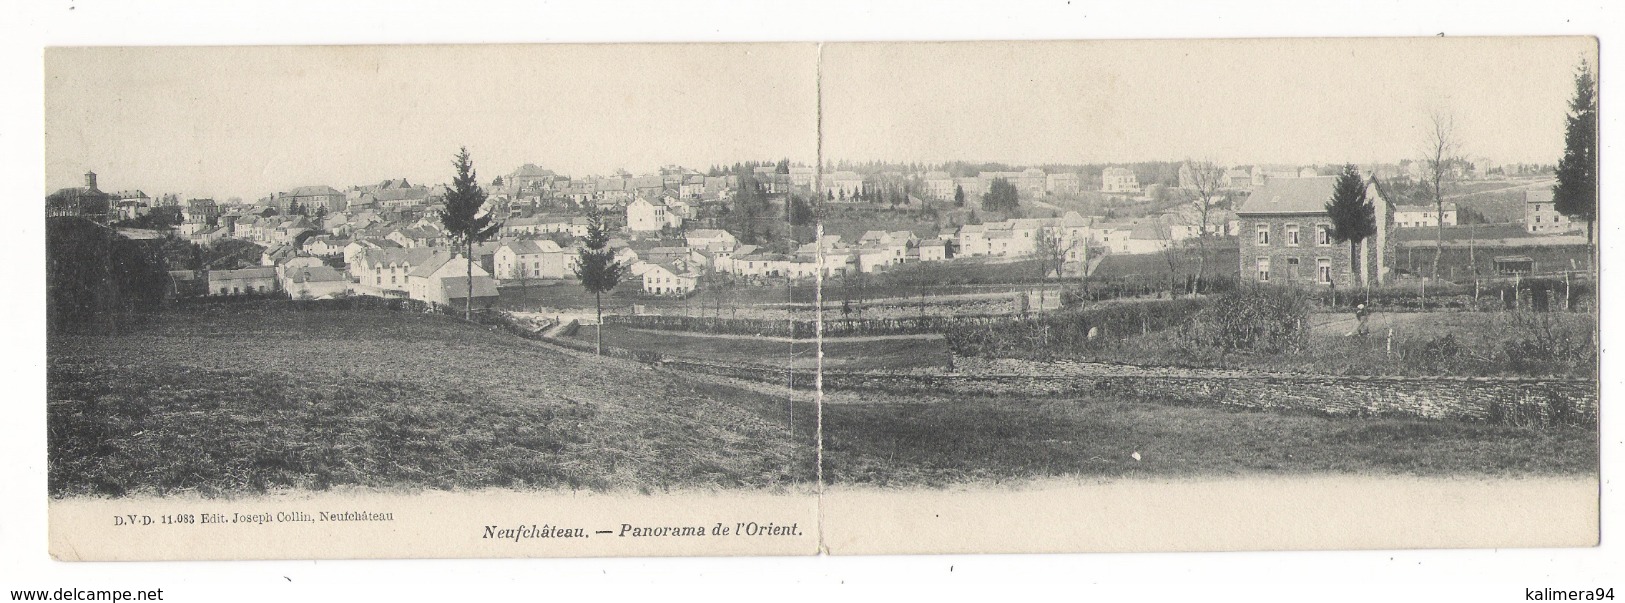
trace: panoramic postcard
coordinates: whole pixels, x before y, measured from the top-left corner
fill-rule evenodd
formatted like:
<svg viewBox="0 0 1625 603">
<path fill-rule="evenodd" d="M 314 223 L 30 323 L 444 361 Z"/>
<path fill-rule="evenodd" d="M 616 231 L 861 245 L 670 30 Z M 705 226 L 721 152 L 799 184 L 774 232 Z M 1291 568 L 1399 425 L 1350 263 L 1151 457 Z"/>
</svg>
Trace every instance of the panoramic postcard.
<svg viewBox="0 0 1625 603">
<path fill-rule="evenodd" d="M 65 560 L 843 554 L 1595 546 L 1599 535 L 1596 38 L 1420 38 L 823 44 L 50 48 L 45 56 L 48 497 L 52 556 Z"/>
</svg>

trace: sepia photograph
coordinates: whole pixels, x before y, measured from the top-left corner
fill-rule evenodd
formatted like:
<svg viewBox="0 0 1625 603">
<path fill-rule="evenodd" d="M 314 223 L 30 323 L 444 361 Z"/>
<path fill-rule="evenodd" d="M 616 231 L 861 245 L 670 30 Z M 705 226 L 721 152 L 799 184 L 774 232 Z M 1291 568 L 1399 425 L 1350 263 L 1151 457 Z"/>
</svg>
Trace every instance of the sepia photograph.
<svg viewBox="0 0 1625 603">
<path fill-rule="evenodd" d="M 818 420 L 813 393 L 785 379 L 814 369 L 816 343 L 782 332 L 745 334 L 673 330 L 689 320 L 789 324 L 795 296 L 810 297 L 799 239 L 813 242 L 812 195 L 792 192 L 780 176 L 804 177 L 817 154 L 816 44 L 751 45 L 55 48 L 47 52 L 46 95 L 49 441 L 53 530 L 84 516 L 120 547 L 113 557 L 634 555 L 815 552 Z M 452 542 L 347 551 L 330 543 L 360 529 L 438 532 L 477 544 L 510 539 L 518 544 L 463 553 Z M 249 549 L 224 534 L 304 534 L 290 549 Z M 159 528 L 102 524 L 157 501 L 178 512 L 153 517 Z M 202 537 L 224 549 L 151 546 Z M 64 558 L 100 557 L 81 544 L 52 552 Z M 723 523 L 745 533 L 721 543 L 709 533 Z"/>
<path fill-rule="evenodd" d="M 825 194 L 820 226 L 832 248 L 850 240 L 860 270 L 824 281 L 825 299 L 842 304 L 840 317 L 824 328 L 826 346 L 847 336 L 917 338 L 901 362 L 869 352 L 861 365 L 823 365 L 822 399 L 826 537 L 830 549 L 882 553 L 1594 545 L 1598 538 L 1598 307 L 1596 293 L 1596 40 L 1592 38 L 1413 38 L 826 44 L 822 55 L 820 144 L 829 170 L 861 184 L 856 197 L 837 187 Z M 869 270 L 869 254 L 888 245 L 900 260 Z"/>
<path fill-rule="evenodd" d="M 50 553 L 61 560 L 997 553 L 1596 546 L 1600 537 L 1597 38 L 1488 37 L 847 43 L 180 47 L 51 47 L 44 52 L 46 410 Z"/>
</svg>

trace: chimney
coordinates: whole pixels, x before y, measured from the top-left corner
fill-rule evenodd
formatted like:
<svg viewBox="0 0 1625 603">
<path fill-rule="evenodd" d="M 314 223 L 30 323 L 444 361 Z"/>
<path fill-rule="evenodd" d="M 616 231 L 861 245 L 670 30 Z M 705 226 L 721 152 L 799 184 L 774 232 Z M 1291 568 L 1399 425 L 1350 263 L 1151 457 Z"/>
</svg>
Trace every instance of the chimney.
<svg viewBox="0 0 1625 603">
<path fill-rule="evenodd" d="M 97 190 L 96 174 L 92 171 L 87 171 L 85 174 L 85 187 L 91 191 Z"/>
</svg>

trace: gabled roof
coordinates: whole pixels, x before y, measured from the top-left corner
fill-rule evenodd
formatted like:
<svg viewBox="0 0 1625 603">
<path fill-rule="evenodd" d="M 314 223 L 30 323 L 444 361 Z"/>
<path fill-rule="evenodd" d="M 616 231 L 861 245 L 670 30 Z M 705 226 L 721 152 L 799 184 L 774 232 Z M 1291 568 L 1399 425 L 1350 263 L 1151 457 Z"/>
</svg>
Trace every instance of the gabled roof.
<svg viewBox="0 0 1625 603">
<path fill-rule="evenodd" d="M 365 239 L 357 239 L 352 242 L 359 242 L 369 247 L 377 249 L 404 249 L 399 243 L 385 238 L 367 238 Z"/>
<path fill-rule="evenodd" d="M 888 240 L 892 237 L 892 233 L 882 230 L 867 230 L 859 238 L 860 243 L 870 241 L 883 241 Z"/>
<path fill-rule="evenodd" d="M 291 189 L 286 195 L 292 197 L 319 196 L 336 195 L 342 195 L 341 192 L 327 185 L 317 185 L 313 186 L 304 186 Z"/>
<path fill-rule="evenodd" d="M 1554 194 L 1554 190 L 1549 187 L 1539 187 L 1541 188 L 1530 189 L 1525 192 L 1525 203 L 1548 203 L 1553 202 Z"/>
<path fill-rule="evenodd" d="M 442 291 L 446 299 L 462 299 L 468 296 L 468 276 L 456 276 L 454 277 L 447 277 L 440 280 Z M 488 297 L 494 297 L 498 295 L 497 287 L 493 279 L 488 276 L 475 275 L 473 285 L 473 294 L 475 298 Z"/>
<path fill-rule="evenodd" d="M 718 229 L 696 229 L 688 232 L 686 238 L 714 239 L 721 238 L 734 238 L 731 234 L 724 230 Z"/>
<path fill-rule="evenodd" d="M 1156 240 L 1161 241 L 1171 239 L 1171 234 L 1167 224 L 1157 220 L 1147 220 L 1134 225 L 1129 234 L 1129 238 L 1140 240 Z"/>
<path fill-rule="evenodd" d="M 535 255 L 545 253 L 556 253 L 561 250 L 554 241 L 544 239 L 540 240 L 523 240 L 511 241 L 501 245 L 508 248 L 516 255 Z"/>
<path fill-rule="evenodd" d="M 210 280 L 219 279 L 276 278 L 276 268 L 267 266 L 263 266 L 233 270 L 213 270 L 208 272 Z"/>
<path fill-rule="evenodd" d="M 357 263 L 363 263 L 380 264 L 384 266 L 419 266 L 437 257 L 449 257 L 449 252 L 443 249 L 425 247 L 403 248 L 397 246 L 392 248 L 364 249 L 358 258 Z"/>
<path fill-rule="evenodd" d="M 348 281 L 348 279 L 344 274 L 328 266 L 313 266 L 296 268 L 286 271 L 284 279 L 296 283 Z"/>
<path fill-rule="evenodd" d="M 1397 205 L 1393 208 L 1395 212 L 1431 212 L 1438 211 L 1438 207 L 1433 204 L 1426 203 L 1417 204 Z M 1443 211 L 1455 211 L 1457 208 L 1455 202 L 1445 202 L 1443 205 Z"/>
<path fill-rule="evenodd" d="M 510 175 L 523 177 L 526 176 L 532 177 L 545 176 L 551 176 L 556 175 L 551 171 L 536 165 L 527 163 L 521 166 L 514 172 Z"/>
<path fill-rule="evenodd" d="M 1331 200 L 1337 177 L 1326 177 L 1282 178 L 1270 179 L 1254 190 L 1235 212 L 1241 215 L 1325 214 L 1325 205 Z"/>
<path fill-rule="evenodd" d="M 696 276 L 687 266 L 677 262 L 669 261 L 654 262 L 653 265 L 662 269 L 670 273 L 675 276 L 687 277 L 691 278 Z"/>
<path fill-rule="evenodd" d="M 1092 222 L 1075 211 L 1067 211 L 1061 218 L 1057 219 L 1056 224 L 1058 226 L 1072 227 L 1075 226 L 1089 226 Z"/>
<path fill-rule="evenodd" d="M 420 264 L 415 265 L 407 276 L 414 277 L 428 277 L 432 275 L 451 260 L 452 256 L 448 254 L 436 254 Z"/>
</svg>

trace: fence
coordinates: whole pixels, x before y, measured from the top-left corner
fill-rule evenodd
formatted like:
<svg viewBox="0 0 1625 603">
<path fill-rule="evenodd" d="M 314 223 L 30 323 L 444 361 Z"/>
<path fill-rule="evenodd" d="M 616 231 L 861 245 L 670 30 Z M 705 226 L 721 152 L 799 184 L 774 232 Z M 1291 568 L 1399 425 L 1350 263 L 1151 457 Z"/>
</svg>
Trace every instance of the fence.
<svg viewBox="0 0 1625 603">
<path fill-rule="evenodd" d="M 1365 289 L 1322 289 L 1313 293 L 1317 302 L 1324 307 L 1345 307 L 1363 303 L 1378 311 L 1428 311 L 1433 310 L 1488 311 L 1514 310 L 1590 312 L 1596 308 L 1596 282 L 1587 276 L 1566 274 L 1556 276 L 1499 278 L 1460 283 L 1419 281 L 1413 284 L 1384 286 Z"/>
<path fill-rule="evenodd" d="M 1188 323 L 1192 317 L 1209 303 L 1207 299 L 1182 299 L 1118 303 L 1006 321 L 998 324 L 960 325 L 943 331 L 949 349 L 958 356 L 980 356 L 1003 357 L 1019 352 L 1016 356 L 1042 359 L 1079 351 L 1109 340 L 1161 331 Z"/>
<path fill-rule="evenodd" d="M 363 295 L 353 295 L 335 299 L 293 300 L 280 293 L 182 298 L 173 299 L 172 307 L 178 310 L 225 311 L 259 311 L 275 309 L 289 309 L 297 311 L 323 311 L 376 310 L 419 312 L 439 311 L 450 314 L 452 309 L 443 306 L 437 309 L 427 302 L 403 298 L 386 298 Z"/>
<path fill-rule="evenodd" d="M 631 316 L 605 316 L 604 323 L 637 328 L 737 335 L 751 335 L 800 339 L 811 339 L 817 335 L 815 320 L 804 320 L 702 317 L 662 315 L 647 315 Z M 995 328 L 1023 320 L 1020 316 L 1005 314 L 950 316 L 920 316 L 864 319 L 860 318 L 827 319 L 823 321 L 823 337 L 847 337 L 939 333 L 970 329 L 982 330 Z"/>
</svg>

